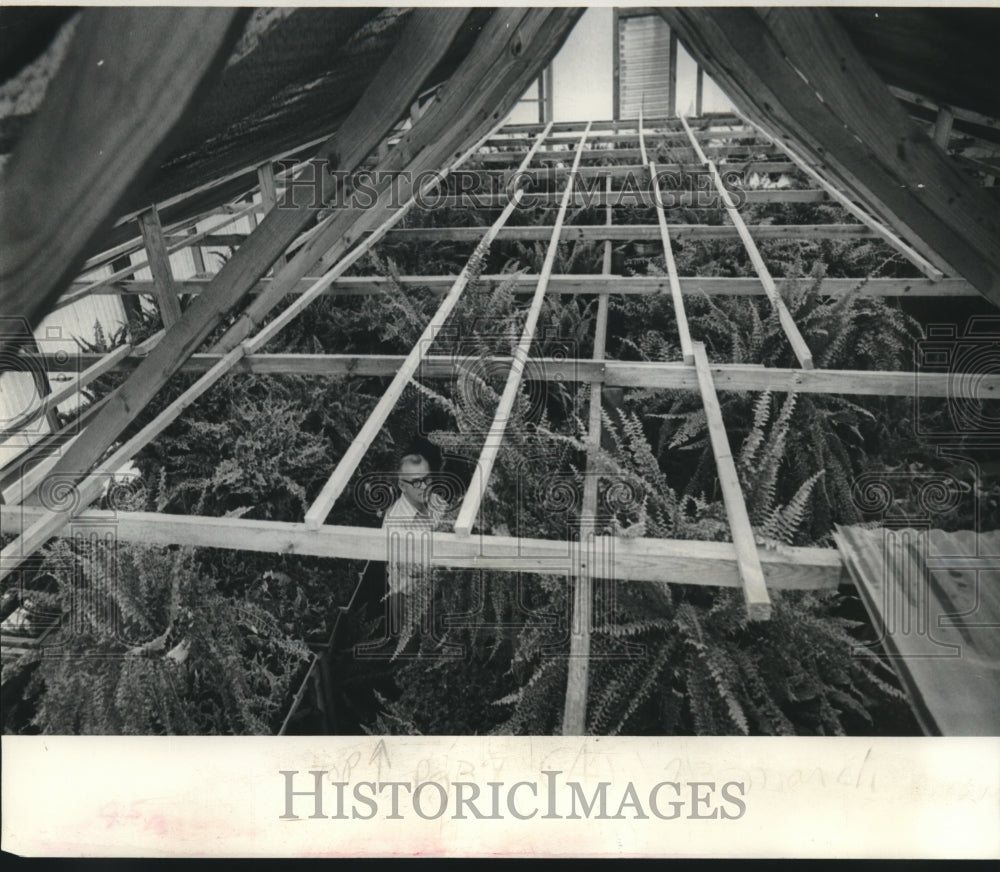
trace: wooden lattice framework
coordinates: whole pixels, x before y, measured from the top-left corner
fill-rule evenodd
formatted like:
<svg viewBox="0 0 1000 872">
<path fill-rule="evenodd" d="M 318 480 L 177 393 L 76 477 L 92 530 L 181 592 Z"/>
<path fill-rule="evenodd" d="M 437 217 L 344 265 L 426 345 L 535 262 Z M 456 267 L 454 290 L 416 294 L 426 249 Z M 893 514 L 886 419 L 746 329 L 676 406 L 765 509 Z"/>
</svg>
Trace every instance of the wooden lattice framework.
<svg viewBox="0 0 1000 872">
<path fill-rule="evenodd" d="M 408 356 L 265 354 L 266 343 L 320 295 L 378 294 L 385 280 L 346 276 L 347 270 L 382 238 L 474 240 L 479 254 L 501 238 L 548 240 L 542 272 L 518 278 L 517 292 L 532 295 L 520 340 L 508 359 L 508 379 L 453 532 L 436 534 L 432 564 L 548 574 L 566 562 L 567 542 L 473 534 L 484 494 L 527 364 L 543 378 L 566 378 L 567 371 L 590 386 L 588 445 L 599 445 L 602 387 L 674 388 L 698 391 L 703 401 L 733 542 L 618 539 L 602 568 L 577 555 L 571 654 L 563 731 L 584 733 L 592 582 L 603 573 L 619 581 L 670 581 L 742 588 L 751 619 L 769 618 L 769 589 L 831 589 L 848 580 L 836 550 L 818 548 L 756 549 L 717 397 L 718 391 L 766 390 L 912 396 L 917 388 L 911 372 L 862 372 L 818 369 L 781 296 L 783 281 L 772 278 L 756 239 L 880 238 L 920 270 L 923 279 L 872 279 L 861 292 L 889 296 L 976 296 L 978 290 L 923 245 L 900 234 L 842 191 L 814 164 L 740 115 L 497 126 L 499 120 L 548 59 L 571 21 L 552 12 L 517 12 L 524 48 L 513 56 L 499 15 L 444 94 L 424 101 L 399 82 L 422 79 L 413 68 L 431 69 L 462 19 L 440 11 L 419 17 L 340 132 L 319 150 L 349 171 L 368 164 L 388 173 L 452 170 L 473 156 L 492 169 L 539 170 L 562 186 L 547 198 L 560 209 L 553 226 L 504 227 L 525 189 L 481 201 L 504 211 L 486 228 L 396 229 L 416 201 L 410 189 L 402 208 L 391 209 L 383 187 L 374 209 L 347 208 L 315 224 L 315 209 L 288 184 L 310 170 L 306 163 L 278 172 L 271 160 L 257 167 L 257 184 L 238 197 L 180 223 L 163 227 L 155 205 L 133 216 L 138 236 L 86 261 L 88 271 L 144 249 L 147 257 L 96 281 L 74 280 L 57 306 L 94 294 L 151 295 L 159 306 L 165 329 L 140 345 L 122 347 L 105 356 L 85 356 L 78 381 L 45 399 L 48 409 L 111 370 L 131 371 L 123 387 L 85 410 L 75 427 L 34 444 L 3 469 L 2 529 L 19 537 L 3 550 L 0 577 L 6 579 L 74 517 L 98 520 L 108 515 L 89 508 L 105 482 L 229 371 L 393 377 L 390 385 L 312 505 L 299 522 L 271 522 L 134 512 L 114 517 L 122 540 L 345 558 L 385 559 L 385 537 L 379 529 L 326 525 L 324 521 L 411 378 L 453 376 L 457 362 L 425 353 L 469 282 L 469 267 L 456 275 L 402 276 L 401 283 L 426 285 L 445 294 L 441 306 Z M 686 322 L 684 296 L 703 292 L 717 295 L 764 294 L 775 308 L 801 367 L 793 370 L 711 362 Z M 670 294 L 681 339 L 682 360 L 647 363 L 606 360 L 604 350 L 609 296 L 615 294 Z M 557 368 L 527 357 L 545 294 L 598 294 L 594 355 Z M 812 182 L 808 188 L 748 190 L 748 202 L 831 202 L 841 204 L 855 221 L 843 224 L 746 226 L 722 178 L 719 168 L 786 174 Z M 648 184 L 659 170 L 707 171 L 732 223 L 720 226 L 668 223 L 659 189 Z M 739 237 L 756 271 L 756 279 L 678 276 L 672 240 Z M 667 265 L 667 277 L 626 277 L 611 272 L 612 240 L 658 240 Z M 603 270 L 595 276 L 552 274 L 558 244 L 578 238 L 604 241 Z M 189 248 L 202 266 L 202 246 L 232 244 L 238 253 L 217 273 L 179 280 L 171 274 L 169 253 Z M 197 372 L 196 382 L 123 444 L 117 437 L 173 373 Z M 38 490 L 48 476 L 74 476 L 80 493 L 71 512 L 39 505 Z M 651 159 L 646 140 L 655 134 L 695 153 L 692 163 L 665 167 Z M 585 199 L 607 209 L 604 226 L 565 226 L 566 211 Z M 615 206 L 654 205 L 657 224 L 615 226 Z M 215 348 L 200 350 L 205 337 L 235 303 L 252 301 Z M 252 214 L 259 224 L 250 235 L 219 233 L 228 224 Z M 947 396 L 948 375 L 921 379 L 922 394 Z M 588 475 L 582 516 L 594 515 L 597 475 Z M 857 284 L 854 280 L 824 279 L 822 291 L 836 296 Z M 622 193 L 614 184 L 629 175 L 646 180 L 646 189 Z M 198 222 L 213 214 L 224 217 L 211 231 L 193 232 Z M 297 298 L 261 329 L 260 324 L 290 293 Z M 577 541 L 602 546 L 590 524 Z M 153 280 L 135 280 L 133 274 L 148 263 Z M 1000 390 L 1000 379 L 989 375 L 986 390 Z M 602 184 L 583 191 L 581 179 L 596 179 Z M 386 123 L 409 112 L 402 127 Z M 944 117 L 934 138 L 946 137 Z M 183 311 L 177 295 L 191 295 Z"/>
</svg>

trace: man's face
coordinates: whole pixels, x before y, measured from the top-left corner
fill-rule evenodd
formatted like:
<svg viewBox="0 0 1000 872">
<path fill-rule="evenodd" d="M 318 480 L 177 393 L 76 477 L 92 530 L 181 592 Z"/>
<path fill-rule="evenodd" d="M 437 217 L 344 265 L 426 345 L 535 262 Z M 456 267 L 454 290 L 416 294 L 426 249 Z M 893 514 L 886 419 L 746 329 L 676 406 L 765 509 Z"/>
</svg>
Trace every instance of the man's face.
<svg viewBox="0 0 1000 872">
<path fill-rule="evenodd" d="M 412 504 L 421 509 L 426 504 L 428 489 L 430 482 L 430 467 L 425 458 L 418 461 L 404 460 L 401 464 L 398 476 L 401 491 Z"/>
</svg>

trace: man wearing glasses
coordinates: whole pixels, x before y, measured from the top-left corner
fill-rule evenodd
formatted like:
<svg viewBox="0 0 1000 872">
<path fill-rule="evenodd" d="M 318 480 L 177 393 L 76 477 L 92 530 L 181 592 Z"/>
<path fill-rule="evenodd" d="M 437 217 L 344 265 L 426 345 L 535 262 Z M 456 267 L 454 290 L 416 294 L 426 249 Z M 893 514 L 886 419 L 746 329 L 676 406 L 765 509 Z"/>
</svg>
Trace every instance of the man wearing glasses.
<svg viewBox="0 0 1000 872">
<path fill-rule="evenodd" d="M 447 505 L 440 495 L 432 491 L 433 473 L 431 459 L 427 456 L 434 452 L 426 448 L 410 450 L 401 460 L 397 477 L 401 495 L 385 513 L 382 526 L 387 532 L 388 555 L 387 578 L 389 594 L 412 594 L 418 580 L 429 572 L 431 551 L 430 540 L 433 530 L 441 528 Z"/>
</svg>

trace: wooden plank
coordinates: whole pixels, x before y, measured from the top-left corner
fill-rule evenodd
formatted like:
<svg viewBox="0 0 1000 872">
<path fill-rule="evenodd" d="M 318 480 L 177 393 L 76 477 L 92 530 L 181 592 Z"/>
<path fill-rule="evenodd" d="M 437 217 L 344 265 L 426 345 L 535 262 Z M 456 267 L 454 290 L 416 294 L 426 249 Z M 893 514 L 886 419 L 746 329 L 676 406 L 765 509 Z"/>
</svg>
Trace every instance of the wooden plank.
<svg viewBox="0 0 1000 872">
<path fill-rule="evenodd" d="M 705 145 L 706 150 L 715 156 L 736 157 L 749 154 L 764 154 L 766 159 L 773 160 L 777 155 L 777 149 L 769 144 L 765 146 L 739 145 Z M 584 153 L 584 159 L 621 160 L 640 157 L 639 148 L 592 148 Z M 477 160 L 485 166 L 507 165 L 513 163 L 523 155 L 519 149 L 511 149 L 500 152 L 486 153 L 477 155 Z M 562 161 L 568 158 L 571 153 L 569 150 L 548 150 L 537 153 L 538 160 Z M 679 145 L 675 148 L 685 147 Z"/>
<path fill-rule="evenodd" d="M 570 647 L 567 676 L 567 687 L 562 725 L 562 735 L 584 735 L 586 731 L 586 711 L 588 691 L 590 642 L 593 615 L 594 567 L 590 558 L 597 556 L 590 544 L 595 536 L 599 483 L 598 454 L 601 442 L 602 402 L 603 384 L 599 381 L 592 381 L 589 387 L 588 428 L 586 436 L 587 454 L 580 519 L 579 546 L 580 551 L 579 572 L 573 579 L 573 592 Z M 605 358 L 609 295 L 605 292 L 599 296 L 594 338 L 593 361 L 600 364 Z M 602 275 L 610 275 L 612 256 L 611 242 L 604 242 Z M 605 224 L 612 225 L 613 211 L 609 205 L 606 212 Z M 609 190 L 611 180 L 607 179 Z"/>
<path fill-rule="evenodd" d="M 814 240 L 821 239 L 867 239 L 875 235 L 871 228 L 860 224 L 821 224 L 817 225 L 750 225 L 747 229 L 751 239 Z M 573 225 L 565 227 L 564 241 L 603 241 L 660 240 L 660 230 L 657 224 L 636 224 L 607 227 L 600 225 Z M 388 242 L 445 241 L 462 242 L 475 242 L 479 227 L 430 227 L 426 228 L 403 228 L 395 230 L 389 235 Z M 680 241 L 743 238 L 738 225 L 670 224 L 671 236 Z M 549 239 L 553 225 L 504 227 L 497 238 L 503 240 L 536 241 Z"/>
<path fill-rule="evenodd" d="M 504 388 L 468 489 L 461 505 L 454 528 L 457 535 L 468 536 L 479 510 L 480 503 L 496 460 L 519 389 L 528 354 L 558 250 L 560 236 L 575 178 L 575 170 L 579 167 L 584 145 L 590 129 L 588 124 L 581 136 L 567 182 L 564 198 L 551 231 L 551 236 L 536 290 L 526 316 L 520 340 L 514 350 L 512 362 Z"/>
<path fill-rule="evenodd" d="M 111 275 L 80 285 L 71 285 L 69 291 L 61 296 L 54 306 L 53 310 L 65 307 L 104 288 L 108 288 L 116 282 L 131 276 L 138 270 L 149 265 L 149 259 L 131 263 L 127 266 L 114 271 Z M 252 205 L 232 215 L 212 228 L 182 237 L 168 246 L 166 250 L 168 255 L 201 242 L 206 243 L 207 238 L 223 228 L 251 214 L 257 207 Z"/>
<path fill-rule="evenodd" d="M 708 430 L 734 546 L 745 599 L 750 620 L 765 620 L 770 618 L 771 605 L 753 532 L 748 515 L 741 486 L 731 451 L 716 393 L 704 344 L 696 343 L 694 347 L 696 373 L 707 419 Z"/>
<path fill-rule="evenodd" d="M 741 239 L 768 298 L 778 315 L 783 329 L 801 366 L 805 369 L 813 369 L 812 354 L 782 298 L 751 234 L 723 181 L 714 163 L 707 158 L 692 133 L 685 116 L 681 114 L 681 121 L 689 135 L 692 146 L 699 158 L 709 170 L 715 187 L 726 208 L 727 212 Z"/>
<path fill-rule="evenodd" d="M 680 284 L 659 188 L 659 176 L 656 163 L 648 160 L 644 137 L 641 133 L 640 140 L 643 161 L 647 164 L 652 181 L 654 200 L 660 235 L 677 326 L 683 359 L 685 363 L 691 365 L 694 361 L 690 333 Z M 671 33 L 671 48 L 676 50 L 676 37 Z"/>
<path fill-rule="evenodd" d="M 877 371 L 762 367 L 754 364 L 712 364 L 712 373 L 717 390 L 752 391 L 767 390 L 866 396 L 945 397 L 953 395 L 954 387 L 949 388 L 951 376 L 946 373 L 918 373 L 903 371 Z M 545 357 L 528 359 L 542 379 L 570 382 L 603 381 L 608 387 L 628 387 L 652 389 L 697 389 L 697 382 L 693 370 L 680 362 L 650 362 L 606 360 L 599 365 L 588 359 L 568 359 L 561 361 Z M 249 354 L 236 365 L 240 371 L 274 375 L 287 374 L 338 377 L 392 377 L 405 360 L 405 355 L 316 354 Z M 453 357 L 431 355 L 424 358 L 420 373 L 425 378 L 452 378 L 455 374 Z M 193 354 L 179 370 L 186 373 L 204 373 L 222 357 L 219 353 Z M 976 387 L 984 398 L 1000 398 L 1000 374 L 983 374 Z M 512 357 L 496 356 L 487 359 L 498 368 L 511 365 Z M 141 357 L 120 362 L 114 369 L 133 369 Z"/>
<path fill-rule="evenodd" d="M 659 13 L 675 26 L 693 58 L 702 63 L 747 117 L 796 144 L 809 160 L 826 168 L 834 184 L 850 189 L 905 238 L 920 239 L 940 257 L 933 262 L 943 271 L 964 276 L 989 300 L 1000 305 L 1000 205 L 960 170 L 909 119 L 905 110 L 826 8 L 772 8 L 766 12 L 685 7 L 662 7 Z"/>
<path fill-rule="evenodd" d="M 163 230 L 156 207 L 154 206 L 139 215 L 139 224 L 146 251 L 148 264 L 153 277 L 154 295 L 165 328 L 169 328 L 179 320 L 181 315 L 180 304 L 171 266 L 164 239 Z"/>
<path fill-rule="evenodd" d="M 964 121 L 983 127 L 992 128 L 1000 132 L 1000 120 L 984 114 L 960 107 L 949 106 L 954 118 L 959 120 Z M 937 102 L 914 92 L 894 85 L 889 85 L 888 90 L 895 96 L 900 99 L 926 108 L 932 111 L 937 111 L 941 108 Z"/>
<path fill-rule="evenodd" d="M 979 293 L 963 278 L 947 278 L 937 282 L 928 279 L 898 278 L 853 279 L 824 277 L 819 284 L 820 293 L 836 298 L 855 291 L 858 297 L 980 297 Z M 548 291 L 557 294 L 600 294 L 607 285 L 610 293 L 624 295 L 661 293 L 670 289 L 667 279 L 653 276 L 582 275 L 552 275 Z M 679 276 L 683 294 L 716 296 L 765 295 L 758 277 L 723 277 Z M 324 293 L 351 296 L 383 293 L 389 282 L 382 276 L 340 278 Z M 445 292 L 454 280 L 454 275 L 418 276 L 407 275 L 394 278 L 401 285 L 428 288 L 436 292 Z M 514 293 L 533 293 L 538 277 L 528 273 L 515 277 L 510 274 L 484 274 L 479 278 L 484 282 L 510 282 Z M 152 283 L 148 281 L 123 281 L 100 292 L 107 294 L 147 294 L 152 292 Z M 201 294 L 209 284 L 211 276 L 188 278 L 177 283 L 183 294 Z M 299 295 L 312 286 L 317 278 L 304 277 L 287 292 Z M 807 278 L 797 280 L 775 278 L 776 287 L 783 289 L 795 283 L 813 281 Z M 250 292 L 259 293 L 272 281 L 264 277 Z"/>
<path fill-rule="evenodd" d="M 349 482 L 360 462 L 383 426 L 453 310 L 473 275 L 473 271 L 487 254 L 496 234 L 518 207 L 523 190 L 519 188 L 511 198 L 509 205 L 485 233 L 438 309 L 397 371 L 392 381 L 366 420 L 364 425 L 339 461 L 335 469 L 306 512 L 305 523 L 311 529 L 316 529 L 324 522 L 335 502 Z M 535 151 L 529 151 L 523 160 L 520 169 L 530 164 Z M 536 137 L 536 146 L 541 147 L 545 132 Z"/>
<path fill-rule="evenodd" d="M 449 164 L 462 149 L 493 133 L 517 99 L 514 93 L 522 93 L 542 65 L 551 58 L 582 10 L 576 9 L 504 9 L 494 13 L 467 57 L 450 79 L 447 87 L 439 91 L 418 123 L 404 133 L 379 166 L 378 202 L 371 208 L 358 207 L 341 209 L 276 277 L 276 283 L 251 304 L 215 348 L 224 351 L 247 336 L 290 287 L 320 260 L 321 270 L 327 270 L 367 230 L 383 221 L 390 211 L 389 190 L 395 184 L 401 199 L 407 199 L 413 184 L 426 171 L 435 171 Z M 399 76 L 420 79 L 404 64 L 399 68 Z M 516 34 L 519 51 L 510 51 L 512 34 Z M 420 47 L 421 63 L 427 47 Z M 393 177 L 401 169 L 410 172 Z"/>
<path fill-rule="evenodd" d="M 291 199 L 294 208 L 272 210 L 254 233 L 255 244 L 241 247 L 214 278 L 209 292 L 197 297 L 179 321 L 126 382 L 113 395 L 83 436 L 65 453 L 55 471 L 78 477 L 90 469 L 236 302 L 246 294 L 314 215 L 312 198 L 303 196 L 301 200 Z M 340 168 L 352 172 L 407 107 L 423 78 L 446 52 L 466 13 L 448 9 L 418 9 L 410 15 L 403 36 L 336 136 L 322 153 L 325 158 L 336 153 L 340 158 Z M 310 261 L 292 281 L 296 281 L 313 265 Z M 281 275 L 290 273 L 290 263 Z"/>
<path fill-rule="evenodd" d="M 871 228 L 874 232 L 899 251 L 928 277 L 938 282 L 945 276 L 937 267 L 869 213 L 832 185 L 819 173 L 796 153 L 784 142 L 779 139 L 774 139 L 775 144 L 788 155 L 801 171 L 818 183 L 827 194 L 856 218 Z"/>
<path fill-rule="evenodd" d="M 145 9 L 114 7 L 88 9 L 82 14 L 66 56 L 49 85 L 40 109 L 4 167 L 4 194 L 0 201 L 0 248 L 4 253 L 0 274 L 0 311 L 35 324 L 46 314 L 85 260 L 86 254 L 110 223 L 129 187 L 152 169 L 160 147 L 225 61 L 248 13 L 232 8 Z"/>
<path fill-rule="evenodd" d="M 295 523 L 138 512 L 84 510 L 76 516 L 83 522 L 113 521 L 120 540 L 141 542 L 150 545 L 177 545 L 358 560 L 386 560 L 385 532 L 377 527 L 325 526 L 315 531 Z M 599 537 L 596 546 L 613 556 L 606 568 L 609 578 L 616 581 L 640 581 L 734 588 L 742 586 L 732 543 L 685 540 L 630 539 Z M 570 573 L 567 541 L 502 536 L 462 537 L 448 533 L 435 533 L 431 565 L 470 569 L 490 569 L 551 575 Z M 789 548 L 779 552 L 762 552 L 761 561 L 767 585 L 774 590 L 834 590 L 845 575 L 836 549 L 812 548 Z M 0 528 L 6 533 L 21 534 L 45 513 L 40 507 L 0 506 Z"/>
<path fill-rule="evenodd" d="M 261 213 L 266 214 L 277 206 L 278 198 L 275 180 L 274 164 L 269 161 L 258 167 L 258 179 L 261 195 Z M 285 262 L 285 255 L 279 255 L 272 268 L 276 271 L 283 267 Z"/>
</svg>

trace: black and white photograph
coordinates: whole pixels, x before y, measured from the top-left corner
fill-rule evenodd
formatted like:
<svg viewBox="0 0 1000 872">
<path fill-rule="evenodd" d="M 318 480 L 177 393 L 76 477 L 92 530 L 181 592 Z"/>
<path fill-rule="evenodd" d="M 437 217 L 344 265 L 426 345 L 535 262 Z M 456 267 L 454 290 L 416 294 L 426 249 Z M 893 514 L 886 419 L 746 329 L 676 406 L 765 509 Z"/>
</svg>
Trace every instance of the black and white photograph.
<svg viewBox="0 0 1000 872">
<path fill-rule="evenodd" d="M 289 855 L 364 856 L 522 856 L 913 856 L 1000 856 L 1000 643 L 1000 4 L 951 6 L 4 6 L 0 6 L 0 624 L 4 851 L 27 856 L 269 855 L 287 833 Z M 195 768 L 231 765 L 233 791 L 261 819 L 217 841 L 194 825 Z M 32 826 L 27 792 L 61 778 L 92 785 L 94 812 Z M 145 759 L 186 786 L 101 793 L 88 766 L 126 769 Z M 801 815 L 805 833 L 815 826 L 841 829 L 843 842 L 778 835 L 779 808 Z M 900 800 L 895 816 L 852 827 L 826 814 L 865 791 L 849 820 Z M 80 762 L 79 776 L 58 772 L 49 748 Z M 933 818 L 975 831 L 952 841 Z M 341 819 L 351 836 L 320 848 Z M 213 800 L 205 822 L 238 812 Z"/>
</svg>

